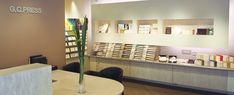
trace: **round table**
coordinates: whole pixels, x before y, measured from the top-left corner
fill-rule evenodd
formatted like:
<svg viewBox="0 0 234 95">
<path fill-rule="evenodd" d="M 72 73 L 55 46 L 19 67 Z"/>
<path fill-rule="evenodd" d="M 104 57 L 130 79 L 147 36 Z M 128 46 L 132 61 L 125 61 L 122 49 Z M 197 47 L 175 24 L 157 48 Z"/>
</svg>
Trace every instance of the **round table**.
<svg viewBox="0 0 234 95">
<path fill-rule="evenodd" d="M 121 95 L 124 89 L 124 87 L 120 82 L 113 80 L 110 79 L 93 76 L 87 75 L 84 76 L 85 82 L 86 93 L 84 94 L 80 94 L 78 93 L 79 85 L 79 73 L 74 73 L 61 70 L 56 70 L 52 72 L 52 79 L 55 81 L 52 83 L 53 95 Z"/>
</svg>

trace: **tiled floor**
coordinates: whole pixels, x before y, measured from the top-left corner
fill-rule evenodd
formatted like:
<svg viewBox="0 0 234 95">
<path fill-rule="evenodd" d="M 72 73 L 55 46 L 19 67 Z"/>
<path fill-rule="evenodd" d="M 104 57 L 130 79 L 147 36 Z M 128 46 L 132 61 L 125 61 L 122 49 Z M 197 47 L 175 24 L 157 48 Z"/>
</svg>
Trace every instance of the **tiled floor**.
<svg viewBox="0 0 234 95">
<path fill-rule="evenodd" d="M 129 82 L 125 82 L 123 83 L 125 87 L 124 95 L 201 95 L 203 94 L 198 94 L 190 92 L 183 91 L 181 90 L 177 90 L 166 88 L 154 86 L 152 86 L 140 84 Z"/>
</svg>

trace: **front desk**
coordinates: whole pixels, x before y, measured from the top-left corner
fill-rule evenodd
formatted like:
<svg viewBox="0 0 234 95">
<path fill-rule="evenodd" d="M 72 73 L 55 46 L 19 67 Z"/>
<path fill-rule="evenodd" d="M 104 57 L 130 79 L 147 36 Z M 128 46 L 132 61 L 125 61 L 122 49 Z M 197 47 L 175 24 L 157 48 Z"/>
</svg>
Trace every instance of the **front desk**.
<svg viewBox="0 0 234 95">
<path fill-rule="evenodd" d="M 0 95 L 51 95 L 52 93 L 51 71 L 51 66 L 43 64 L 29 64 L 31 65 L 26 65 L 14 67 L 6 69 L 0 70 Z"/>
</svg>

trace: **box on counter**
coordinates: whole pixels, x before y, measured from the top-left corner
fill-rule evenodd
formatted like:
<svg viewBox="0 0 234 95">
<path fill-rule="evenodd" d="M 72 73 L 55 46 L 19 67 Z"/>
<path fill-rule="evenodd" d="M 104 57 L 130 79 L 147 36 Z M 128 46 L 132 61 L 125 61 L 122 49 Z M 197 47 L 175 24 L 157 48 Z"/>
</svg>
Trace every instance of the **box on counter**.
<svg viewBox="0 0 234 95">
<path fill-rule="evenodd" d="M 215 60 L 215 55 L 210 55 L 209 58 L 209 60 Z"/>
<path fill-rule="evenodd" d="M 167 62 L 167 56 L 165 55 L 160 55 L 159 58 L 159 62 Z"/>
<path fill-rule="evenodd" d="M 234 56 L 229 56 L 229 62 L 234 63 Z"/>
<path fill-rule="evenodd" d="M 204 66 L 204 60 L 200 59 L 196 59 L 195 62 L 195 64 L 200 66 Z"/>
<path fill-rule="evenodd" d="M 177 63 L 177 56 L 173 55 L 169 55 L 169 63 Z"/>
<path fill-rule="evenodd" d="M 229 56 L 227 55 L 222 55 L 223 57 L 223 62 L 228 62 L 229 60 Z"/>
<path fill-rule="evenodd" d="M 223 66 L 223 62 L 219 62 L 221 61 L 217 62 L 217 66 L 218 68 L 222 68 Z"/>
<path fill-rule="evenodd" d="M 230 63 L 230 68 L 234 69 L 234 63 Z"/>
<path fill-rule="evenodd" d="M 209 66 L 212 67 L 217 67 L 217 61 L 215 61 L 211 60 L 210 62 L 209 60 Z"/>
<path fill-rule="evenodd" d="M 231 68 L 231 63 L 229 62 L 223 62 L 223 68 Z"/>
</svg>

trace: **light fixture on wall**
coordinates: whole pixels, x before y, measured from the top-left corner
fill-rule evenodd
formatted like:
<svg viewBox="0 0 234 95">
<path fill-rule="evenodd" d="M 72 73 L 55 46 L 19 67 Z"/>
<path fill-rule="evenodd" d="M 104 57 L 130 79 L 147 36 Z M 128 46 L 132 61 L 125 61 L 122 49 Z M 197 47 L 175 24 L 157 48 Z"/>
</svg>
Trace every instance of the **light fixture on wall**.
<svg viewBox="0 0 234 95">
<path fill-rule="evenodd" d="M 146 0 L 92 0 L 92 4 L 102 4 L 113 3 L 117 3 L 130 2 L 143 1 L 148 1 Z"/>
</svg>

